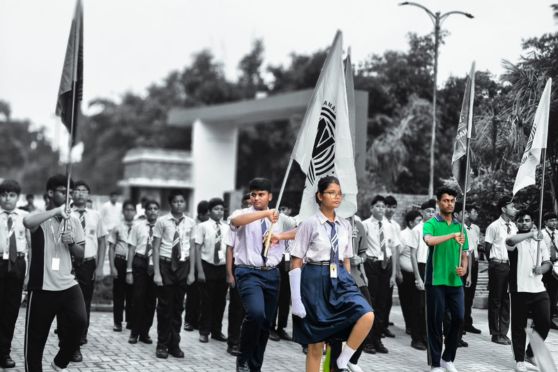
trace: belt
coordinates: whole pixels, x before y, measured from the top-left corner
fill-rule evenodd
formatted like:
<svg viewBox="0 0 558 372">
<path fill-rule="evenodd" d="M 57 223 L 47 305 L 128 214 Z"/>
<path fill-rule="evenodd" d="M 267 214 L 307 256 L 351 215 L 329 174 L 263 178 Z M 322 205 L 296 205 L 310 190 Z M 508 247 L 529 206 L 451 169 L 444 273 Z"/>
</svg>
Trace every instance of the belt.
<svg viewBox="0 0 558 372">
<path fill-rule="evenodd" d="M 21 252 L 17 252 L 16 257 L 17 258 L 25 258 L 25 253 Z M 10 259 L 8 258 L 9 259 L 4 259 L 7 261 Z"/>
<path fill-rule="evenodd" d="M 126 255 L 116 254 L 115 253 L 115 258 L 117 258 L 121 259 L 126 260 Z"/>
<path fill-rule="evenodd" d="M 385 261 L 383 260 L 382 260 L 377 257 L 373 256 L 368 256 L 367 254 L 366 259 L 373 262 L 379 261 L 380 262 Z M 387 261 L 390 261 L 391 260 L 391 256 L 387 258 Z"/>
<path fill-rule="evenodd" d="M 305 264 L 320 266 L 328 266 L 330 265 L 330 261 L 309 261 Z M 343 265 L 343 262 L 341 261 L 338 262 L 340 263 L 338 264 Z"/>
<path fill-rule="evenodd" d="M 159 256 L 159 260 L 161 261 L 168 262 L 172 262 L 172 259 L 164 256 Z M 181 263 L 186 262 L 190 259 L 188 257 L 183 261 L 180 260 L 177 262 Z"/>
<path fill-rule="evenodd" d="M 490 259 L 490 262 L 501 263 L 509 263 L 509 261 L 507 260 L 494 259 Z"/>
<path fill-rule="evenodd" d="M 148 258 L 145 254 L 135 253 L 135 256 L 143 259 L 147 259 Z"/>
<path fill-rule="evenodd" d="M 92 257 L 83 258 L 82 263 L 85 263 L 86 262 L 95 260 L 97 258 L 94 256 L 90 256 Z"/>
<path fill-rule="evenodd" d="M 254 269 L 255 270 L 265 271 L 269 271 L 277 268 L 274 266 L 256 266 L 239 264 L 235 267 Z"/>
</svg>

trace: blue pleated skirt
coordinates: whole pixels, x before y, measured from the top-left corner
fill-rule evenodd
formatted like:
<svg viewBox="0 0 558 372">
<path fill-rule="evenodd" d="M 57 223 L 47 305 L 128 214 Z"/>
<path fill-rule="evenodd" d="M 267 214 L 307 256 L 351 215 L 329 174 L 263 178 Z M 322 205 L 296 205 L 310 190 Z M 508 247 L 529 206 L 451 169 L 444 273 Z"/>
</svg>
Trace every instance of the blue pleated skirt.
<svg viewBox="0 0 558 372">
<path fill-rule="evenodd" d="M 293 328 L 293 338 L 295 342 L 304 345 L 325 341 L 338 340 L 346 340 L 358 319 L 365 314 L 373 310 L 356 285 L 353 278 L 345 269 L 343 265 L 339 267 L 337 280 L 330 279 L 329 266 L 310 265 L 308 264 L 303 267 L 301 277 L 301 295 L 307 316 L 302 319 L 294 315 Z"/>
</svg>

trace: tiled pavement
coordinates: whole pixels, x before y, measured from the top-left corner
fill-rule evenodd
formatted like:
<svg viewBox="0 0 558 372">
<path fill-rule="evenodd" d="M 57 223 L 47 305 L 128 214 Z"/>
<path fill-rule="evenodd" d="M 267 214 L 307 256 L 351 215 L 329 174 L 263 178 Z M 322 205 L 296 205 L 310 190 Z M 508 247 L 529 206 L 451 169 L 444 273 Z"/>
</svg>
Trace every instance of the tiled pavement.
<svg viewBox="0 0 558 372">
<path fill-rule="evenodd" d="M 154 354 L 155 345 L 138 344 L 134 345 L 127 344 L 128 332 L 116 333 L 112 331 L 112 313 L 94 312 L 91 316 L 91 325 L 89 333 L 89 343 L 82 348 L 84 363 L 70 364 L 69 371 L 95 372 L 100 371 L 234 371 L 235 359 L 225 352 L 226 344 L 212 340 L 207 344 L 200 344 L 197 332 L 182 332 L 181 347 L 186 354 L 185 359 L 177 359 L 170 357 L 166 360 L 157 359 Z M 461 371 L 483 372 L 488 371 L 512 371 L 514 366 L 511 347 L 498 345 L 490 342 L 488 334 L 486 311 L 474 309 L 474 316 L 476 326 L 483 330 L 481 335 L 467 335 L 463 338 L 469 342 L 469 348 L 459 348 L 455 365 Z M 389 350 L 389 354 L 381 355 L 362 355 L 359 365 L 366 371 L 429 371 L 426 361 L 426 353 L 415 350 L 410 347 L 410 337 L 404 334 L 402 317 L 400 307 L 393 306 L 391 319 L 396 323 L 391 329 L 396 335 L 396 339 L 385 339 L 384 343 Z M 262 371 L 304 371 L 305 358 L 299 345 L 285 341 L 275 342 L 269 341 Z M 21 309 L 13 345 L 12 357 L 17 363 L 17 367 L 8 371 L 23 371 L 23 337 L 25 309 Z M 57 337 L 51 332 L 45 352 L 43 362 L 45 371 L 50 371 L 49 363 L 57 351 Z M 558 362 L 558 332 L 552 330 L 546 343 Z M 152 328 L 151 336 L 156 339 L 156 328 Z M 226 331 L 226 325 L 222 328 Z"/>
</svg>

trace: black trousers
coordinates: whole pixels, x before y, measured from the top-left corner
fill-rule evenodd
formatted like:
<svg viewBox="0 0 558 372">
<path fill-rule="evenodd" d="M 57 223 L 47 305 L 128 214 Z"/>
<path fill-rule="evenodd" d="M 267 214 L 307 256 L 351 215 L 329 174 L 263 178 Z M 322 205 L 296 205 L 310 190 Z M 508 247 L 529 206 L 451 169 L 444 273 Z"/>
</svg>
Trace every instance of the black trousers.
<svg viewBox="0 0 558 372">
<path fill-rule="evenodd" d="M 290 269 L 290 261 L 285 261 L 283 256 L 282 261 L 278 267 L 280 272 L 281 280 L 279 292 L 279 298 L 277 316 L 274 320 L 273 318 L 272 327 L 274 329 L 283 329 L 287 327 L 288 320 L 289 316 L 291 295 L 290 288 L 290 284 L 289 277 L 288 273 Z"/>
<path fill-rule="evenodd" d="M 388 299 L 390 292 L 390 286 L 389 284 L 392 270 L 391 265 L 391 259 L 388 263 L 387 267 L 384 270 L 381 265 L 383 261 L 373 261 L 369 259 L 364 262 L 365 271 L 368 281 L 368 289 L 375 314 L 374 323 L 371 332 L 372 341 L 377 342 L 380 340 L 382 332 L 387 326 L 387 313 Z"/>
<path fill-rule="evenodd" d="M 212 265 L 202 260 L 202 265 L 205 276 L 205 282 L 200 283 L 201 295 L 201 307 L 203 310 L 200 315 L 200 322 L 199 333 L 202 335 L 209 335 L 210 333 L 215 336 L 220 335 L 222 331 L 222 324 L 224 312 L 226 305 L 226 298 L 228 286 L 226 279 L 226 265 Z"/>
<path fill-rule="evenodd" d="M 25 357 L 25 372 L 42 372 L 42 361 L 44 349 L 52 322 L 56 316 L 58 320 L 59 351 L 54 359 L 55 364 L 63 369 L 67 367 L 75 350 L 79 347 L 79 343 L 87 323 L 87 318 L 83 296 L 80 287 L 77 285 L 62 291 L 31 290 L 29 294 L 27 312 L 24 349 Z"/>
<path fill-rule="evenodd" d="M 509 272 L 510 268 L 508 263 L 501 263 L 490 261 L 488 273 L 489 275 L 489 282 L 488 317 L 490 334 L 496 336 L 506 336 L 509 329 L 510 315 L 510 304 L 508 286 Z"/>
<path fill-rule="evenodd" d="M 15 327 L 19 312 L 26 269 L 26 263 L 24 257 L 18 257 L 10 272 L 8 272 L 8 260 L 4 260 L 0 259 L 0 357 L 9 355 L 11 351 L 11 343 L 13 338 Z"/>
<path fill-rule="evenodd" d="M 83 296 L 87 317 L 87 324 L 84 330 L 83 329 L 82 339 L 86 339 L 89 325 L 91 304 L 95 283 L 95 272 L 97 267 L 96 260 L 94 259 L 92 260 L 86 261 L 79 264 L 75 265 L 75 276 L 81 289 Z"/>
<path fill-rule="evenodd" d="M 197 281 L 187 286 L 186 290 L 185 311 L 184 322 L 191 324 L 194 328 L 198 329 L 200 320 L 200 306 L 201 302 L 200 295 L 200 285 L 198 281 Z"/>
<path fill-rule="evenodd" d="M 133 273 L 133 317 L 131 336 L 147 336 L 153 323 L 156 306 L 156 287 L 153 281 L 154 272 L 153 267 L 148 265 L 148 258 L 144 258 L 136 255 L 133 259 L 132 265 Z"/>
<path fill-rule="evenodd" d="M 417 327 L 416 327 L 418 339 L 426 343 L 427 343 L 427 334 L 426 327 L 427 323 L 426 316 L 426 295 L 425 290 L 418 290 L 417 303 L 416 309 L 417 311 L 416 322 L 417 320 Z M 424 283 L 425 277 L 426 263 L 418 263 L 419 274 Z"/>
<path fill-rule="evenodd" d="M 240 339 L 241 325 L 244 318 L 245 313 L 237 287 L 230 287 L 229 294 L 228 323 L 228 346 L 240 346 Z"/>
<path fill-rule="evenodd" d="M 398 290 L 401 307 L 407 329 L 411 330 L 411 337 L 413 341 L 424 341 L 424 334 L 421 329 L 421 321 L 424 325 L 424 318 L 420 318 L 420 312 L 418 311 L 418 307 L 421 302 L 420 296 L 424 296 L 424 292 L 419 291 L 416 286 L 414 273 L 410 272 L 402 271 L 403 279 L 402 283 L 398 283 Z M 422 299 L 422 303 L 424 303 L 424 299 Z"/>
<path fill-rule="evenodd" d="M 512 343 L 514 355 L 516 362 L 524 361 L 525 357 L 525 348 L 526 336 L 525 329 L 527 325 L 528 314 L 532 314 L 534 325 L 534 329 L 540 336 L 543 340 L 547 337 L 550 327 L 549 298 L 547 292 L 534 293 L 516 292 L 511 294 L 511 315 Z M 533 354 L 530 345 L 527 349 L 527 355 L 532 358 Z"/>
<path fill-rule="evenodd" d="M 113 278 L 113 316 L 114 324 L 121 324 L 123 320 L 123 313 L 125 310 L 125 317 L 128 327 L 132 326 L 133 320 L 132 312 L 133 304 L 132 306 L 133 287 L 126 283 L 126 277 L 127 261 L 120 257 L 115 257 L 115 266 L 117 270 L 117 278 Z"/>
<path fill-rule="evenodd" d="M 471 283 L 470 287 L 465 287 L 466 280 L 466 276 L 461 277 L 464 284 L 464 294 L 465 300 L 464 302 L 465 306 L 464 327 L 473 326 L 472 311 L 472 307 L 475 295 L 477 285 L 478 275 L 478 260 L 475 259 L 473 262 L 469 262 L 471 273 Z"/>
<path fill-rule="evenodd" d="M 170 261 L 160 260 L 159 264 L 163 285 L 157 288 L 157 315 L 158 347 L 172 349 L 179 348 L 180 334 L 182 322 L 182 312 L 184 309 L 184 298 L 186 291 L 186 284 L 189 268 L 189 259 L 179 262 L 176 272 L 172 270 Z"/>
<path fill-rule="evenodd" d="M 550 316 L 552 317 L 558 315 L 557 307 L 558 295 L 558 279 L 554 278 L 552 274 L 552 270 L 551 270 L 543 275 L 543 282 L 547 291 L 549 298 Z"/>
</svg>

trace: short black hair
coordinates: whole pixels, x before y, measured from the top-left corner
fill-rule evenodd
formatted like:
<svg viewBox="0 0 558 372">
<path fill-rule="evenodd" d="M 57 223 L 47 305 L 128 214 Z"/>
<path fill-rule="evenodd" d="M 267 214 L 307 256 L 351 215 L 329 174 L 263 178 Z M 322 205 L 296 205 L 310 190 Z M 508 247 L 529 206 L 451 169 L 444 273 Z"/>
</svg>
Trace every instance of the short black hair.
<svg viewBox="0 0 558 372">
<path fill-rule="evenodd" d="M 24 198 L 29 199 L 34 199 L 34 195 L 32 194 L 26 194 L 26 197 Z"/>
<path fill-rule="evenodd" d="M 381 195 L 376 195 L 372 200 L 370 204 L 370 206 L 374 206 L 375 204 L 379 202 L 384 202 L 382 203 L 386 204 L 386 202 L 385 198 Z"/>
<path fill-rule="evenodd" d="M 180 196 L 182 196 L 186 201 L 186 196 L 184 191 L 178 189 L 174 189 L 169 193 L 168 200 L 169 204 L 171 204 L 175 197 Z"/>
<path fill-rule="evenodd" d="M 405 226 L 408 227 L 409 227 L 409 223 L 415 220 L 416 218 L 421 216 L 421 213 L 417 210 L 411 210 L 406 214 L 404 219 L 405 221 Z"/>
<path fill-rule="evenodd" d="M 220 205 L 224 207 L 224 201 L 220 198 L 213 198 L 209 200 L 208 205 L 208 210 L 210 211 L 216 206 Z"/>
<path fill-rule="evenodd" d="M 389 195 L 385 197 L 385 202 L 386 206 L 397 206 L 397 200 L 391 195 Z"/>
<path fill-rule="evenodd" d="M 197 214 L 200 215 L 204 215 L 208 213 L 209 209 L 209 205 L 208 201 L 204 200 L 203 200 L 199 202 L 197 206 Z"/>
<path fill-rule="evenodd" d="M 143 208 L 148 209 L 149 207 L 149 206 L 153 204 L 157 206 L 158 209 L 160 209 L 160 207 L 159 203 L 155 200 L 147 200 L 145 203 L 145 207 Z"/>
<path fill-rule="evenodd" d="M 536 224 L 537 222 L 536 213 L 534 213 L 531 211 L 527 209 L 521 209 L 521 210 L 517 212 L 515 216 L 515 220 L 518 221 L 522 218 L 527 215 L 531 217 L 532 221 Z"/>
<path fill-rule="evenodd" d="M 75 182 L 73 189 L 78 188 L 76 187 L 82 186 L 86 188 L 89 194 L 91 192 L 91 188 L 90 187 L 86 182 L 82 180 L 79 180 Z"/>
<path fill-rule="evenodd" d="M 116 196 L 120 195 L 120 192 L 117 190 L 113 190 L 110 194 L 110 196 Z"/>
<path fill-rule="evenodd" d="M 131 200 L 127 199 L 129 200 L 125 200 L 122 204 L 122 209 L 124 210 L 127 206 L 131 206 L 135 208 L 135 205 Z"/>
<path fill-rule="evenodd" d="M 242 197 L 241 201 L 245 201 L 250 199 L 251 198 L 250 193 L 245 193 Z"/>
<path fill-rule="evenodd" d="M 513 201 L 513 198 L 509 196 L 504 196 L 500 198 L 497 204 L 497 208 L 500 213 L 501 213 L 501 209 L 505 207 Z"/>
<path fill-rule="evenodd" d="M 429 199 L 429 200 L 423 203 L 422 202 L 421 209 L 423 210 L 431 208 L 436 209 L 436 200 L 434 199 Z"/>
<path fill-rule="evenodd" d="M 455 197 L 457 197 L 457 192 L 455 189 L 448 187 L 444 187 L 441 187 L 436 190 L 436 197 L 438 201 L 442 199 L 443 194 L 446 194 Z"/>
<path fill-rule="evenodd" d="M 270 180 L 266 178 L 260 177 L 252 179 L 249 183 L 249 190 L 252 191 L 264 191 L 271 192 L 272 190 L 272 184 Z"/>
<path fill-rule="evenodd" d="M 546 222 L 547 220 L 554 219 L 558 218 L 557 214 L 553 212 L 546 212 L 543 216 L 543 221 L 545 221 Z"/>
<path fill-rule="evenodd" d="M 340 185 L 340 182 L 338 178 L 334 176 L 330 175 L 329 176 L 325 176 L 321 178 L 318 182 L 317 189 L 315 196 L 315 199 L 316 203 L 320 204 L 320 201 L 317 195 L 318 193 L 323 194 L 327 188 L 330 184 L 335 184 Z"/>
<path fill-rule="evenodd" d="M 56 188 L 61 187 L 66 187 L 67 185 L 67 178 L 66 176 L 61 174 L 56 174 L 58 175 L 51 176 L 47 181 L 46 186 L 46 190 L 49 191 L 49 190 L 54 191 Z M 70 179 L 70 189 L 74 189 L 74 183 L 72 179 Z"/>
<path fill-rule="evenodd" d="M 16 193 L 19 196 L 21 193 L 21 187 L 17 181 L 12 179 L 8 179 L 1 182 L 0 187 L 0 194 L 2 194 L 12 192 Z"/>
<path fill-rule="evenodd" d="M 456 202 L 455 205 L 454 209 L 454 213 L 460 213 L 463 209 L 463 203 L 461 202 Z"/>
</svg>

